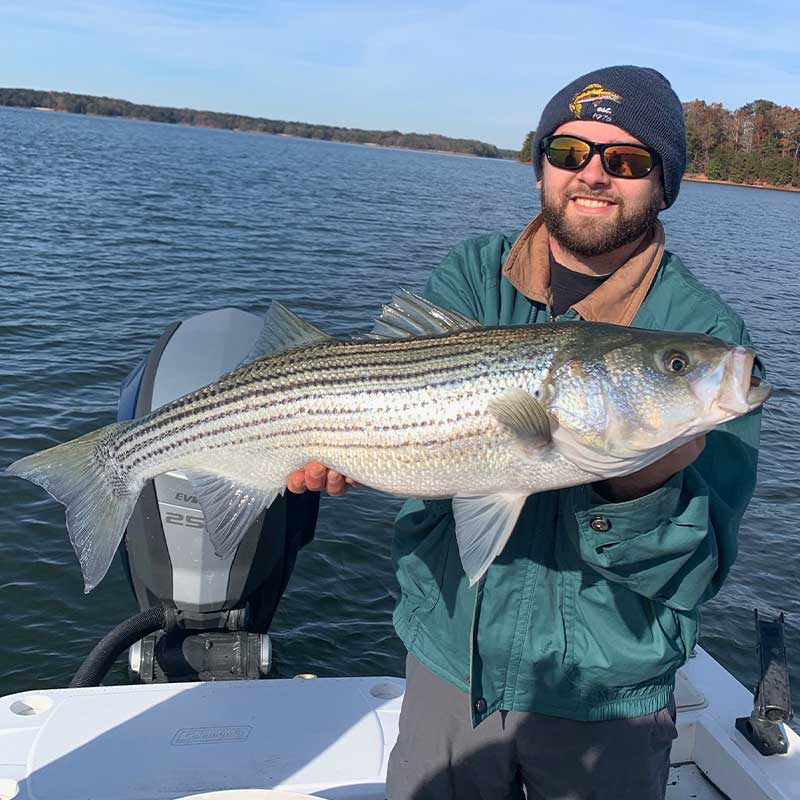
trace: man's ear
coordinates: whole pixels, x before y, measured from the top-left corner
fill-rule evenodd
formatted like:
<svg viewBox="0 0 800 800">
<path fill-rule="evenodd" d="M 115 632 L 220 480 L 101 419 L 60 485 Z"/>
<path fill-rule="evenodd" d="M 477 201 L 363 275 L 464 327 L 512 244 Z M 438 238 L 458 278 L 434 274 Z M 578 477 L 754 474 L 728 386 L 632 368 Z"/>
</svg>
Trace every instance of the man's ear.
<svg viewBox="0 0 800 800">
<path fill-rule="evenodd" d="M 541 190 L 542 186 L 542 180 L 538 180 L 536 183 L 536 188 L 540 190 Z"/>
</svg>

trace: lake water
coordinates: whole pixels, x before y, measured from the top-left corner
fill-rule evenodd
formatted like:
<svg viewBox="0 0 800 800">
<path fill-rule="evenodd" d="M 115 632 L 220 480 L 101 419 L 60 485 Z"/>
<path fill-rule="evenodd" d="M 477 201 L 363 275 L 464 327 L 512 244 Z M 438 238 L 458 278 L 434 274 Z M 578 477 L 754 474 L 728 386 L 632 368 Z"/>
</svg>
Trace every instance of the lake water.
<svg viewBox="0 0 800 800">
<path fill-rule="evenodd" d="M 531 167 L 515 163 L 138 122 L 0 108 L 0 467 L 27 453 L 67 440 L 114 420 L 119 384 L 170 322 L 226 305 L 262 314 L 275 298 L 333 334 L 363 330 L 395 288 L 421 289 L 430 270 L 463 238 L 489 231 L 519 231 L 539 208 Z M 799 315 L 797 298 L 800 194 L 685 182 L 676 207 L 663 214 L 669 248 L 745 317 L 777 391 L 765 410 L 758 490 L 741 527 L 739 559 L 721 594 L 706 606 L 701 643 L 743 682 L 752 686 L 756 672 L 751 608 L 787 613 L 787 641 L 796 698 L 800 704 L 800 536 L 800 450 L 796 428 L 800 417 Z M 402 674 L 404 650 L 391 629 L 391 614 L 397 590 L 389 558 L 392 517 L 400 502 L 363 489 L 341 498 L 323 498 L 316 540 L 303 551 L 272 628 L 277 676 Z M 99 588 L 85 597 L 79 568 L 65 531 L 63 509 L 35 486 L 5 477 L 0 484 L 0 694 L 65 684 L 98 639 L 137 608 L 117 562 Z M 108 681 L 125 681 L 125 667 L 120 661 Z"/>
</svg>

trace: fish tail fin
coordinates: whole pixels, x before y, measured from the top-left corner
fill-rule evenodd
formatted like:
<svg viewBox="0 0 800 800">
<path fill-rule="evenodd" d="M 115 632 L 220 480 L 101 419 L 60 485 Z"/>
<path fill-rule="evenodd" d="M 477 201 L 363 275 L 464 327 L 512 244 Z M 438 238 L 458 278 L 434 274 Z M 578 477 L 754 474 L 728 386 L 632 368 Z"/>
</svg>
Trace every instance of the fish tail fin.
<svg viewBox="0 0 800 800">
<path fill-rule="evenodd" d="M 23 478 L 40 486 L 66 507 L 66 524 L 70 539 L 79 561 L 84 579 L 86 594 L 96 587 L 105 575 L 112 561 L 138 497 L 140 487 L 120 486 L 109 478 L 113 473 L 108 469 L 110 458 L 104 445 L 116 438 L 133 423 L 128 421 L 109 425 L 71 441 L 22 458 L 7 467 L 6 474 Z"/>
</svg>

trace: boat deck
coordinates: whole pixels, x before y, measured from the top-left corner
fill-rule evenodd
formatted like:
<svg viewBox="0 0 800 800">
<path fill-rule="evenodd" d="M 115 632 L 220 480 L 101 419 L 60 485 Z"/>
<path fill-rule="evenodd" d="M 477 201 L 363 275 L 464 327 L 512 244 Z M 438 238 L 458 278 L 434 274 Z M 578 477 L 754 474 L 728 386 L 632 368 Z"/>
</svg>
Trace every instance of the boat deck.
<svg viewBox="0 0 800 800">
<path fill-rule="evenodd" d="M 695 764 L 689 763 L 672 766 L 670 772 L 665 800 L 726 800 L 725 796 L 705 777 Z"/>
<path fill-rule="evenodd" d="M 396 737 L 404 681 L 388 677 L 214 682 L 63 689 L 16 694 L 0 699 L 0 800 L 83 800 L 96 796 L 108 800 L 170 800 L 210 792 L 275 789 L 334 800 L 383 800 L 386 764 Z M 672 746 L 668 800 L 792 800 L 800 799 L 800 738 L 788 729 L 789 753 L 765 759 L 734 729 L 735 717 L 749 715 L 753 696 L 699 647 L 697 655 L 680 671 L 676 687 L 679 735 Z"/>
</svg>

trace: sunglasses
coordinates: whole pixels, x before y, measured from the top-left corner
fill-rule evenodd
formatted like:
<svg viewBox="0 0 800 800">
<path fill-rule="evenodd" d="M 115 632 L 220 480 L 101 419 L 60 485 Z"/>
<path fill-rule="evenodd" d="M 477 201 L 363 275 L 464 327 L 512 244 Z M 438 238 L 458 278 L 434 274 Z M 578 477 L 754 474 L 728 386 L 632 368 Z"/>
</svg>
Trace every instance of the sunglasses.
<svg viewBox="0 0 800 800">
<path fill-rule="evenodd" d="M 610 175 L 621 178 L 642 178 L 649 174 L 660 162 L 660 158 L 656 152 L 644 145 L 607 143 L 599 144 L 571 135 L 553 135 L 542 139 L 541 148 L 550 164 L 557 168 L 576 171 L 585 168 L 595 153 L 599 153 L 603 169 Z"/>
</svg>

